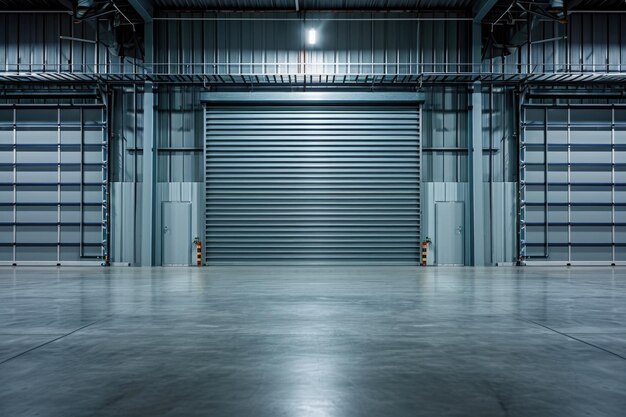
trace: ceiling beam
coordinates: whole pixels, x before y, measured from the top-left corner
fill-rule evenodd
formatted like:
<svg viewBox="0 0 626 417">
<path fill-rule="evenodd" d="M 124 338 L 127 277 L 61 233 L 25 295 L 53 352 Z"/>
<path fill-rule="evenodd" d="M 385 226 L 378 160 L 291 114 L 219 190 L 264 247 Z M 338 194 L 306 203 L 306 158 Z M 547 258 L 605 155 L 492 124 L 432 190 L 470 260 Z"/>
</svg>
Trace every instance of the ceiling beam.
<svg viewBox="0 0 626 417">
<path fill-rule="evenodd" d="M 151 22 L 153 18 L 153 6 L 151 0 L 128 0 L 129 3 L 136 11 L 142 18 L 146 22 Z"/>
<path fill-rule="evenodd" d="M 65 7 L 71 11 L 74 11 L 74 5 L 72 1 L 70 0 L 59 0 L 59 4 L 60 3 Z"/>
<path fill-rule="evenodd" d="M 482 22 L 482 21 L 495 5 L 499 0 L 478 0 L 475 5 L 474 10 L 474 21 L 477 22 Z"/>
<path fill-rule="evenodd" d="M 582 1 L 583 0 L 571 0 L 567 2 L 567 10 L 569 11 L 576 8 Z"/>
</svg>

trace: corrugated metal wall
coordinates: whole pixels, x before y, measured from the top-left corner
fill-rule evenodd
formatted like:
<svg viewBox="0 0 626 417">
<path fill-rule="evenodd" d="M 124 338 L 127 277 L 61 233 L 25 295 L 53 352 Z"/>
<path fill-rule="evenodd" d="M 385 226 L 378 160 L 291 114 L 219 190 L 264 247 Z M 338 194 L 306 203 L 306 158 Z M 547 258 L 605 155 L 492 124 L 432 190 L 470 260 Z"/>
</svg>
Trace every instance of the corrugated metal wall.
<svg viewBox="0 0 626 417">
<path fill-rule="evenodd" d="M 110 148 L 111 178 L 111 256 L 112 263 L 140 263 L 141 221 L 142 203 L 141 192 L 142 188 L 143 108 L 143 91 L 137 86 L 114 88 L 111 98 L 111 144 Z"/>
<path fill-rule="evenodd" d="M 241 13 L 234 17 L 232 13 L 190 13 L 171 12 L 162 14 L 156 22 L 156 62 L 153 72 L 165 74 L 264 74 L 291 73 L 368 74 L 418 74 L 422 72 L 465 72 L 469 71 L 470 23 L 464 20 L 409 20 L 413 18 L 462 19 L 468 17 L 460 12 L 434 13 L 405 13 L 394 17 L 384 13 L 338 13 L 308 12 L 304 21 L 295 13 L 265 14 Z M 114 56 L 99 40 L 99 32 L 107 29 L 104 21 L 74 24 L 69 13 L 53 14 L 0 14 L 0 72 L 137 73 L 144 71 L 131 60 Z M 626 63 L 626 35 L 621 31 L 626 19 L 625 15 L 593 13 L 589 14 L 571 14 L 567 25 L 552 21 L 537 19 L 532 24 L 530 45 L 525 44 L 514 50 L 508 57 L 484 61 L 482 71 L 511 73 L 546 72 L 620 72 Z M 319 32 L 319 45 L 304 47 L 304 27 L 315 27 Z M 60 39 L 61 36 L 85 39 L 96 43 Z"/>
<path fill-rule="evenodd" d="M 106 46 L 99 42 L 99 33 L 108 29 L 105 21 L 91 21 L 76 25 L 69 13 L 0 14 L 0 72 L 54 72 L 77 73 L 134 73 L 140 70 L 130 58 L 124 60 L 111 54 Z M 82 42 L 73 40 L 61 39 L 60 36 L 79 38 L 93 42 Z"/>
<path fill-rule="evenodd" d="M 620 72 L 626 69 L 626 35 L 622 30 L 626 22 L 626 15 L 622 14 L 597 13 L 579 14 L 574 13 L 568 16 L 568 24 L 536 17 L 533 21 L 531 28 L 530 45 L 526 42 L 508 56 L 483 62 L 483 71 L 501 73 L 522 73 L 607 72 Z"/>
<path fill-rule="evenodd" d="M 199 99 L 200 89 L 188 86 L 162 86 L 158 89 L 156 110 L 157 160 L 157 200 L 155 214 L 155 257 L 157 265 L 161 263 L 162 253 L 161 202 L 166 201 L 191 203 L 192 211 L 192 238 L 197 237 L 203 240 L 204 222 L 204 166 L 203 162 L 204 144 L 203 108 Z"/>
<path fill-rule="evenodd" d="M 515 262 L 517 255 L 517 189 L 518 167 L 518 152 L 517 129 L 518 125 L 517 110 L 518 104 L 516 91 L 511 88 L 489 86 L 483 88 L 482 94 L 483 100 L 483 161 L 485 246 L 486 264 L 507 263 Z"/>
<path fill-rule="evenodd" d="M 204 147 L 203 134 L 203 109 L 199 99 L 200 89 L 193 87 L 170 87 L 164 86 L 159 89 L 157 100 L 157 122 L 158 164 L 157 181 L 162 182 L 202 182 L 204 174 L 203 161 L 203 151 Z"/>
<path fill-rule="evenodd" d="M 331 74 L 386 74 L 417 73 L 421 70 L 455 72 L 466 68 L 459 63 L 468 63 L 469 22 L 465 21 L 449 20 L 424 21 L 412 20 L 417 14 L 407 13 L 396 19 L 385 13 L 308 13 L 304 16 L 294 13 L 265 13 L 261 15 L 252 13 L 225 14 L 213 13 L 163 13 L 160 17 L 168 20 L 156 20 L 157 65 L 154 71 L 163 74 L 279 74 L 284 73 Z M 315 28 L 319 32 L 317 45 L 305 45 L 305 28 Z M 441 13 L 424 15 L 439 18 L 467 17 L 459 13 Z"/>
<path fill-rule="evenodd" d="M 160 213 L 161 201 L 191 201 L 193 206 L 192 229 L 195 236 L 202 236 L 203 224 L 202 214 L 204 210 L 202 186 L 203 182 L 203 109 L 200 103 L 198 89 L 193 87 L 169 87 L 161 86 L 156 99 L 157 171 L 156 175 L 158 183 L 155 222 L 155 230 L 160 231 Z M 111 239 L 111 258 L 113 262 L 137 264 L 141 261 L 140 243 L 141 239 L 142 186 L 143 120 L 143 89 L 136 86 L 115 88 L 112 98 L 113 107 L 111 157 L 112 172 L 111 197 L 112 202 Z M 158 264 L 161 257 L 160 233 L 156 233 L 155 256 Z"/>
<path fill-rule="evenodd" d="M 468 154 L 470 98 L 468 88 L 464 86 L 427 88 L 427 98 L 423 108 L 423 172 L 424 188 L 422 230 L 422 239 L 428 237 L 434 240 L 428 262 L 434 262 L 439 242 L 436 242 L 434 211 L 436 202 L 464 202 L 467 210 L 470 202 L 468 192 Z M 517 216 L 517 139 L 515 135 L 517 130 L 517 101 L 514 89 L 501 87 L 484 87 L 482 92 L 483 100 L 483 139 L 484 222 L 487 247 L 485 249 L 487 264 L 515 262 L 517 254 L 516 220 Z M 470 259 L 468 236 L 466 234 L 466 259 Z M 470 224 L 470 216 L 466 213 L 466 224 Z"/>
<path fill-rule="evenodd" d="M 468 158 L 467 151 L 469 119 L 468 90 L 465 86 L 442 86 L 427 89 L 426 98 L 423 108 L 423 128 L 424 136 L 422 148 L 424 162 L 423 181 L 428 182 L 467 182 L 468 174 Z"/>
</svg>

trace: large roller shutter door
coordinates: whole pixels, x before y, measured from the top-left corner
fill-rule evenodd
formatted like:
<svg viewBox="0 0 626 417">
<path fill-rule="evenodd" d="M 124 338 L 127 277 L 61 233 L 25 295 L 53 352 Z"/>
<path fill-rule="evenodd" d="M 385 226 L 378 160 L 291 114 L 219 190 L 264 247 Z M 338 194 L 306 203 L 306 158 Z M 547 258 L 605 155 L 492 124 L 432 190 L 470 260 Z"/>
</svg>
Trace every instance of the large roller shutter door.
<svg viewBox="0 0 626 417">
<path fill-rule="evenodd" d="M 419 107 L 321 106 L 292 106 L 206 107 L 206 263 L 372 263 L 383 262 L 416 264 L 418 257 L 419 236 L 420 168 Z"/>
</svg>

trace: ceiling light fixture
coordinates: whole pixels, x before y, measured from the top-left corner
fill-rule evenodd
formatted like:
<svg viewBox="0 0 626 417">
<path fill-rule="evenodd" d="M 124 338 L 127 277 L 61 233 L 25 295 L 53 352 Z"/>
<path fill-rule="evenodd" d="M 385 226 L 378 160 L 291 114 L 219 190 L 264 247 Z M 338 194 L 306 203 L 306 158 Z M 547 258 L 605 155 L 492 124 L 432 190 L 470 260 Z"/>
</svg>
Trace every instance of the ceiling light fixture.
<svg viewBox="0 0 626 417">
<path fill-rule="evenodd" d="M 310 45 L 315 45 L 317 42 L 317 33 L 316 29 L 309 29 L 307 33 L 307 43 Z"/>
</svg>

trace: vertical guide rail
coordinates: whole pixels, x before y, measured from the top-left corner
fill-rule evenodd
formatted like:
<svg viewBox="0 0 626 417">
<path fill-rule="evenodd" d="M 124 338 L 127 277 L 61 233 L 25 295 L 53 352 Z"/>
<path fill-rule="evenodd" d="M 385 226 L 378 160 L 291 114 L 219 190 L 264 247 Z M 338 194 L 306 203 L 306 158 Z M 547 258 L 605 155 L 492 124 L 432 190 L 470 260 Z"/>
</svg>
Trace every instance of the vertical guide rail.
<svg viewBox="0 0 626 417">
<path fill-rule="evenodd" d="M 108 161 L 109 126 L 108 122 L 109 118 L 109 106 L 107 105 L 101 110 L 101 136 L 102 140 L 101 151 L 102 155 L 101 160 L 102 165 L 101 169 L 102 173 L 102 214 L 101 218 L 102 222 L 102 245 L 101 254 L 104 265 L 108 264 L 109 258 L 109 218 L 109 193 L 108 182 L 109 178 Z M 106 100 L 105 104 L 109 104 L 109 100 Z"/>
<path fill-rule="evenodd" d="M 523 93 L 521 96 L 519 110 L 520 108 L 520 118 L 521 122 L 519 152 L 519 198 L 520 202 L 519 207 L 519 230 L 520 250 L 519 254 L 520 260 L 523 262 L 527 255 L 526 240 L 526 199 L 526 167 L 525 163 L 526 149 L 525 139 L 526 127 L 525 108 L 523 104 L 524 97 Z"/>
<path fill-rule="evenodd" d="M 17 244 L 16 246 L 17 238 L 17 182 L 18 184 L 17 172 L 17 109 L 14 105 L 12 109 L 13 123 L 12 129 L 13 137 L 13 167 L 12 165 L 13 173 L 13 198 L 12 202 L 13 216 L 13 226 L 12 230 L 13 234 L 12 243 L 12 261 L 15 265 L 17 253 Z"/>
<path fill-rule="evenodd" d="M 418 178 L 418 182 L 417 182 L 419 189 L 418 191 L 419 195 L 419 202 L 417 202 L 417 210 L 419 222 L 417 225 L 417 238 L 418 242 L 422 240 L 421 231 L 426 230 L 422 223 L 422 215 L 423 211 L 421 209 L 422 195 L 424 187 L 423 186 L 423 144 L 423 106 L 421 103 L 418 107 L 418 116 L 419 120 L 418 133 L 418 152 L 419 164 L 417 172 Z"/>
<path fill-rule="evenodd" d="M 543 214 L 544 224 L 543 233 L 544 241 L 543 254 L 542 258 L 548 258 L 548 220 L 549 222 L 548 213 L 548 142 L 548 108 L 547 105 L 544 109 L 543 118 Z"/>
<path fill-rule="evenodd" d="M 543 144 L 543 215 L 544 219 L 543 224 L 543 254 L 533 255 L 528 254 L 527 206 L 528 201 L 527 190 L 527 153 L 526 132 L 529 123 L 526 117 L 526 107 L 521 103 L 521 109 L 520 156 L 520 177 L 519 184 L 520 207 L 519 211 L 520 221 L 520 233 L 519 237 L 520 243 L 520 261 L 522 262 L 527 259 L 549 259 L 549 202 L 548 200 L 549 172 L 548 153 L 549 155 L 548 134 L 548 106 L 542 107 L 543 113 Z"/>
<path fill-rule="evenodd" d="M 614 265 L 616 261 L 616 228 L 615 224 L 616 220 L 615 213 L 615 206 L 616 202 L 615 195 L 616 182 L 615 175 L 615 163 L 616 165 L 615 153 L 615 104 L 611 104 L 611 109 L 611 225 L 611 250 L 612 254 L 611 259 L 612 264 Z"/>
<path fill-rule="evenodd" d="M 84 217 L 83 213 L 84 209 L 84 146 L 83 146 L 85 138 L 84 125 L 84 110 L 81 106 L 80 113 L 80 145 L 79 149 L 80 163 L 79 168 L 80 172 L 79 181 L 79 251 L 79 258 L 84 258 L 84 247 L 83 242 L 84 228 L 83 230 Z"/>
<path fill-rule="evenodd" d="M 571 224 L 572 220 L 572 193 L 571 178 L 572 166 L 571 133 L 571 112 L 568 105 L 567 112 L 567 125 L 566 129 L 567 151 L 567 231 L 568 253 L 568 263 L 571 263 L 572 259 L 572 229 Z"/>
<path fill-rule="evenodd" d="M 57 106 L 57 208 L 57 247 L 56 262 L 59 263 L 61 259 L 61 255 L 62 213 L 62 201 L 61 197 L 62 193 L 62 178 L 61 169 L 62 165 L 61 150 L 61 132 L 62 128 L 61 121 L 61 108 Z"/>
</svg>

